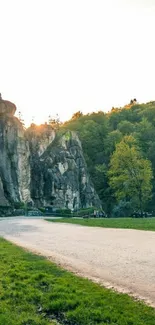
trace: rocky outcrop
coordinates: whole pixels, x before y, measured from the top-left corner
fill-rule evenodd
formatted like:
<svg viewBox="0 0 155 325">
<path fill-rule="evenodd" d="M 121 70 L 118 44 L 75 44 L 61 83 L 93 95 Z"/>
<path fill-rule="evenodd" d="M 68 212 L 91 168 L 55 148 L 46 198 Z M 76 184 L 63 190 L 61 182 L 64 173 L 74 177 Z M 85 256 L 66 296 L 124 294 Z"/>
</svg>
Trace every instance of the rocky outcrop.
<svg viewBox="0 0 155 325">
<path fill-rule="evenodd" d="M 32 125 L 28 130 L 24 130 L 22 124 L 14 115 L 16 109 L 15 105 L 0 98 L 0 206 L 5 205 L 12 205 L 16 202 L 32 202 L 37 206 L 53 205 L 54 207 L 75 209 L 81 207 L 100 206 L 100 202 L 89 176 L 83 154 L 81 144 L 76 133 L 67 131 L 62 134 L 58 131 L 57 135 L 51 126 L 44 124 L 39 127 Z"/>
<path fill-rule="evenodd" d="M 29 145 L 25 138 L 25 133 L 22 125 L 16 117 L 4 115 L 0 117 L 0 178 L 2 182 L 3 186 L 3 190 L 5 197 L 11 204 L 15 202 L 26 201 L 31 201 L 30 188 L 30 171 L 29 156 L 30 154 L 29 149 Z"/>
<path fill-rule="evenodd" d="M 0 116 L 1 114 L 10 115 L 14 115 L 16 111 L 16 106 L 12 103 L 9 101 L 3 100 L 1 94 L 0 95 Z"/>
<path fill-rule="evenodd" d="M 86 164 L 83 155 L 81 144 L 75 132 L 66 131 L 64 135 L 58 134 L 41 155 L 39 155 L 38 147 L 36 148 L 34 144 L 39 143 L 34 141 L 33 136 L 30 137 L 31 163 L 31 196 L 37 206 L 42 205 L 51 205 L 58 207 L 73 209 L 77 209 L 82 207 L 99 206 L 100 202 L 88 175 Z"/>
</svg>

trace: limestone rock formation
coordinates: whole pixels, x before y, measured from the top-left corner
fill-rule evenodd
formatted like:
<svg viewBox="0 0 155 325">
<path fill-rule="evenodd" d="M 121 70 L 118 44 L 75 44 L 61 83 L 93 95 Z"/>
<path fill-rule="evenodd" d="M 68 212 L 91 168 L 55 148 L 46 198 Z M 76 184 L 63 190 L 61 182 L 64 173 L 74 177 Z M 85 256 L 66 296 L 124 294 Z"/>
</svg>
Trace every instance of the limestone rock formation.
<svg viewBox="0 0 155 325">
<path fill-rule="evenodd" d="M 83 155 L 81 144 L 75 132 L 68 131 L 62 136 L 58 134 L 53 141 L 41 155 L 39 155 L 36 146 L 35 148 L 33 137 L 30 137 L 31 141 L 30 143 L 31 159 L 31 196 L 37 206 L 42 205 L 52 205 L 55 207 L 59 207 L 73 209 L 77 209 L 82 207 L 99 206 L 100 202 L 88 175 L 86 164 Z"/>
<path fill-rule="evenodd" d="M 11 204 L 15 202 L 26 201 L 31 200 L 30 191 L 30 177 L 29 150 L 29 146 L 28 142 L 25 138 L 25 132 L 22 125 L 16 117 L 10 116 L 6 115 L 0 116 L 0 176 L 3 186 L 3 190 L 6 198 Z"/>
<path fill-rule="evenodd" d="M 76 208 L 93 206 L 100 206 L 100 201 L 95 191 L 89 176 L 83 154 L 81 144 L 76 133 L 67 131 L 62 135 L 60 131 L 56 134 L 52 127 L 46 124 L 39 127 L 32 125 L 28 130 L 24 130 L 22 124 L 14 115 L 16 109 L 15 105 L 0 98 L 0 206 L 12 205 L 16 202 L 33 202 L 37 207 L 41 206 L 50 205 L 61 208 Z"/>
</svg>

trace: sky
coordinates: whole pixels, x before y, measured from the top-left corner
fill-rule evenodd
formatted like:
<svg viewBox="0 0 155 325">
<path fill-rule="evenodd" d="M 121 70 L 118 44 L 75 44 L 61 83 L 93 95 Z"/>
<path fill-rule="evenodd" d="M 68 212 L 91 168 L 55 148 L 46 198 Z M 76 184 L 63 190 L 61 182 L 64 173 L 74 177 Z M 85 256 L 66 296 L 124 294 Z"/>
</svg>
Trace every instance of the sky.
<svg viewBox="0 0 155 325">
<path fill-rule="evenodd" d="M 50 114 L 53 118 L 57 113 L 62 121 L 69 119 L 76 112 L 80 110 L 84 113 L 101 110 L 108 111 L 113 107 L 120 107 L 128 103 L 132 98 L 136 98 L 140 103 L 155 100 L 155 44 L 154 40 L 155 26 L 155 0 L 54 0 L 0 0 L 0 8 L 1 12 L 0 25 L 0 91 L 4 99 L 14 102 L 24 118 L 27 126 L 33 121 L 38 124 L 47 121 Z"/>
</svg>

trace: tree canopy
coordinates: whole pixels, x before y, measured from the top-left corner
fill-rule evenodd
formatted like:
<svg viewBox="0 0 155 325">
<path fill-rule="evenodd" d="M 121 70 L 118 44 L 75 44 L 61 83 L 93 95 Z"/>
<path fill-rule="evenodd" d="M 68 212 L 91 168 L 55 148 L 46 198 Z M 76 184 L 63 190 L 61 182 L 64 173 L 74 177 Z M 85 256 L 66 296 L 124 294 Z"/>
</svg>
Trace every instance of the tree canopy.
<svg viewBox="0 0 155 325">
<path fill-rule="evenodd" d="M 153 171 L 152 173 L 151 163 L 148 159 L 144 159 L 141 154 L 139 149 L 136 145 L 136 141 L 133 137 L 129 136 L 124 138 L 118 145 L 117 143 L 116 149 L 112 155 L 110 162 L 110 168 L 108 172 L 109 178 L 109 182 L 110 186 L 114 189 L 116 197 L 118 201 L 124 199 L 131 202 L 133 207 L 138 208 L 142 214 L 146 203 L 151 197 L 152 190 L 152 186 L 151 182 L 153 177 Z"/>
<path fill-rule="evenodd" d="M 135 98 L 122 108 L 112 108 L 111 112 L 105 113 L 102 111 L 84 115 L 79 111 L 73 115 L 72 119 L 62 124 L 60 128 L 63 129 L 72 130 L 77 132 L 81 141 L 85 157 L 90 175 L 103 206 L 103 208 L 111 217 L 118 206 L 124 207 L 124 201 L 125 199 L 118 195 L 118 190 L 112 181 L 112 173 L 110 182 L 109 172 L 112 171 L 112 162 L 115 162 L 115 170 L 116 168 L 116 156 L 118 160 L 118 150 L 121 157 L 123 154 L 130 157 L 128 165 L 131 169 L 131 164 L 135 162 L 135 167 L 134 171 L 143 179 L 142 184 L 142 200 L 147 211 L 151 210 L 155 210 L 155 179 L 150 180 L 155 174 L 155 102 L 153 101 L 146 104 L 139 104 Z M 133 198 L 135 195 L 138 207 L 139 201 L 136 188 L 138 186 L 136 182 L 127 181 L 123 183 L 123 192 L 128 183 L 128 190 L 130 193 L 130 200 L 128 200 L 128 205 L 136 206 L 135 201 L 133 205 L 131 197 L 131 192 L 134 193 Z M 122 164 L 121 158 L 118 163 Z M 129 196 L 129 192 L 125 194 Z"/>
</svg>

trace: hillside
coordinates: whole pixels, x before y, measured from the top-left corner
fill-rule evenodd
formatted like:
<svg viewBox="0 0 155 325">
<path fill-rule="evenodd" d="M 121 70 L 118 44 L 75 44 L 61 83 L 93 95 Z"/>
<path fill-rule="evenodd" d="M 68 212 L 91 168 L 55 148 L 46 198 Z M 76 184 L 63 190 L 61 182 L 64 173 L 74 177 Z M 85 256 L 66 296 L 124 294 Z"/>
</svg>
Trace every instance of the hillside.
<svg viewBox="0 0 155 325">
<path fill-rule="evenodd" d="M 105 113 L 101 111 L 95 113 L 84 115 L 80 112 L 76 112 L 70 121 L 66 122 L 61 128 L 61 132 L 65 129 L 73 130 L 77 132 L 82 143 L 84 154 L 88 167 L 88 169 L 97 192 L 102 202 L 103 207 L 109 215 L 117 216 L 129 215 L 139 207 L 130 195 L 127 195 L 118 199 L 117 194 L 113 187 L 110 184 L 109 178 L 110 160 L 115 152 L 117 145 L 125 141 L 134 142 L 133 146 L 130 142 L 130 147 L 135 148 L 138 153 L 135 158 L 136 161 L 140 161 L 143 165 L 148 164 L 140 169 L 144 174 L 144 178 L 149 167 L 151 181 L 147 178 L 147 188 L 145 191 L 145 183 L 143 187 L 144 191 L 142 199 L 144 203 L 143 210 L 150 211 L 155 210 L 155 184 L 154 179 L 151 175 L 151 171 L 155 176 L 155 101 L 144 104 L 138 104 L 135 99 L 129 104 L 122 108 L 112 108 L 111 112 Z M 148 192 L 150 193 L 146 202 L 144 202 L 145 197 Z M 125 182 L 119 185 L 125 188 Z"/>
</svg>

